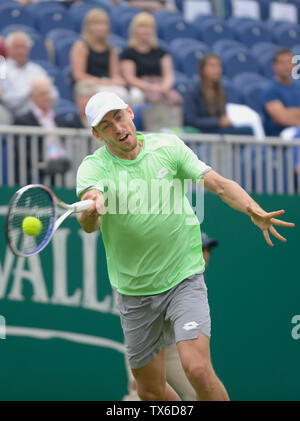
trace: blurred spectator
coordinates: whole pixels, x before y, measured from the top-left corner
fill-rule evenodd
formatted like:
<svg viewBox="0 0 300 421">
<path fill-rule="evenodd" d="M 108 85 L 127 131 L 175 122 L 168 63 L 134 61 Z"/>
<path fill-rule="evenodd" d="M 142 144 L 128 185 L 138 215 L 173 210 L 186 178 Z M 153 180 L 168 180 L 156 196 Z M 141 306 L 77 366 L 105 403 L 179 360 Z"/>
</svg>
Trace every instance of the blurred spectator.
<svg viewBox="0 0 300 421">
<path fill-rule="evenodd" d="M 264 107 L 266 135 L 271 136 L 281 136 L 287 140 L 292 139 L 288 135 L 300 128 L 300 85 L 292 79 L 292 73 L 294 65 L 292 62 L 293 53 L 288 49 L 284 48 L 276 52 L 273 62 L 274 80 L 268 83 L 262 94 L 262 102 Z M 288 128 L 290 130 L 283 130 Z"/>
<path fill-rule="evenodd" d="M 2 93 L 2 89 L 0 85 L 0 125 L 8 125 L 12 124 L 13 120 L 13 118 L 11 114 L 1 102 Z"/>
<path fill-rule="evenodd" d="M 209 133 L 238 134 L 254 134 L 256 138 L 262 140 L 265 136 L 263 126 L 259 114 L 246 105 L 238 104 L 229 104 L 226 100 L 226 94 L 223 87 L 221 79 L 222 75 L 222 64 L 220 58 L 214 54 L 208 53 L 203 56 L 199 64 L 199 79 L 192 82 L 187 91 L 184 100 L 184 121 L 185 125 L 194 127 L 204 132 Z"/>
<path fill-rule="evenodd" d="M 72 122 L 72 127 L 77 128 L 91 128 L 87 121 L 85 113 L 85 108 L 88 101 L 95 93 L 99 92 L 99 87 L 93 81 L 87 80 L 82 80 L 76 84 L 74 91 L 74 101 L 76 105 L 78 110 L 78 114 L 74 118 Z"/>
<path fill-rule="evenodd" d="M 155 104 L 177 105 L 182 104 L 183 100 L 180 94 L 173 88 L 174 82 L 174 76 L 172 60 L 170 55 L 162 48 L 157 44 L 156 33 L 156 26 L 154 18 L 150 13 L 142 12 L 134 17 L 130 26 L 130 35 L 128 47 L 123 52 L 121 56 L 121 67 L 124 77 L 134 93 L 134 97 L 140 97 L 140 102 L 146 101 Z"/>
<path fill-rule="evenodd" d="M 15 118 L 15 124 L 25 126 L 40 126 L 50 130 L 59 127 L 67 127 L 68 123 L 62 117 L 56 116 L 53 110 L 53 86 L 51 80 L 47 77 L 43 76 L 39 76 L 32 79 L 30 86 L 30 94 L 29 109 L 27 113 Z M 63 173 L 67 171 L 70 167 L 70 162 L 67 157 L 67 153 L 61 140 L 57 136 L 50 134 L 45 137 L 43 141 L 39 138 L 39 154 L 40 168 L 43 168 L 44 172 L 48 174 Z M 30 147 L 30 141 L 29 143 L 28 147 Z"/>
<path fill-rule="evenodd" d="M 110 46 L 108 42 L 109 33 L 110 29 L 108 16 L 105 11 L 98 9 L 92 9 L 86 16 L 83 23 L 82 35 L 82 39 L 75 42 L 71 50 L 71 68 L 74 81 L 77 82 L 84 80 L 89 80 L 98 85 L 100 90 L 111 91 L 119 95 L 125 102 L 132 103 L 128 97 L 128 91 L 125 86 L 125 82 L 120 75 L 119 59 L 115 47 Z"/>
<path fill-rule="evenodd" d="M 6 51 L 5 40 L 4 38 L 0 36 L 0 56 L 5 57 L 6 57 Z"/>
<path fill-rule="evenodd" d="M 31 41 L 28 35 L 23 32 L 11 32 L 6 39 L 6 49 L 7 53 L 6 66 L 6 77 L 1 82 L 3 93 L 2 99 L 5 106 L 12 112 L 14 116 L 18 116 L 27 112 L 29 108 L 29 95 L 31 83 L 34 78 L 38 76 L 47 76 L 46 71 L 39 65 L 30 61 L 29 57 L 31 46 Z M 56 100 L 58 97 L 58 92 L 53 85 L 53 95 Z"/>
</svg>

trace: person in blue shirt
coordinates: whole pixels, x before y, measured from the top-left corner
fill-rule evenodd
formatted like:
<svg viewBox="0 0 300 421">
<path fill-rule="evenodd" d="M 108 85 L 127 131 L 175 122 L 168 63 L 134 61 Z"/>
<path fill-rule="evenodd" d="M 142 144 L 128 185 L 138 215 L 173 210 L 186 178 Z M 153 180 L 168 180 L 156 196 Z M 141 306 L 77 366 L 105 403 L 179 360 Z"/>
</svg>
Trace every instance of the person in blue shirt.
<svg viewBox="0 0 300 421">
<path fill-rule="evenodd" d="M 300 126 L 300 84 L 292 78 L 292 73 L 294 65 L 292 62 L 293 53 L 288 49 L 284 48 L 277 51 L 273 60 L 274 80 L 270 81 L 266 86 L 262 93 L 262 101 L 265 120 L 265 130 L 267 136 L 280 136 L 283 130 L 287 128 Z"/>
</svg>

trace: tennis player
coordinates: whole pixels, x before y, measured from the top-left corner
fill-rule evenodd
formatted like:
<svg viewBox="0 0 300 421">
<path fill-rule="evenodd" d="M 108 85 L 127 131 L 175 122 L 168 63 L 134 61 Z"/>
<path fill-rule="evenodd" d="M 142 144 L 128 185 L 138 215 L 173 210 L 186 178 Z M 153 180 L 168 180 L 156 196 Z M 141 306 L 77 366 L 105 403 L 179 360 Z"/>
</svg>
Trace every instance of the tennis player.
<svg viewBox="0 0 300 421">
<path fill-rule="evenodd" d="M 77 172 L 77 194 L 82 200 L 91 199 L 95 201 L 88 210 L 78 215 L 78 220 L 84 231 L 90 233 L 101 228 L 106 253 L 108 270 L 111 286 L 117 290 L 117 302 L 124 334 L 127 357 L 133 374 L 136 380 L 138 394 L 142 400 L 162 401 L 173 401 L 181 399 L 166 381 L 164 354 L 164 347 L 176 342 L 183 368 L 199 400 L 229 400 L 228 393 L 213 369 L 210 356 L 210 334 L 211 326 L 207 290 L 203 277 L 205 263 L 202 254 L 200 224 L 190 222 L 193 212 L 185 196 L 182 213 L 177 211 L 175 200 L 170 201 L 169 212 L 164 212 L 163 204 L 164 195 L 158 195 L 148 211 L 134 212 L 133 203 L 138 202 L 137 197 L 143 197 L 143 206 L 152 195 L 153 182 L 163 178 L 170 182 L 180 181 L 184 185 L 186 179 L 198 183 L 203 179 L 205 187 L 220 197 L 225 203 L 250 217 L 253 223 L 261 229 L 268 245 L 273 246 L 269 233 L 281 241 L 287 241 L 274 226 L 291 227 L 295 225 L 276 218 L 285 211 L 266 212 L 234 181 L 224 178 L 204 163 L 175 135 L 157 134 L 143 134 L 136 131 L 133 121 L 134 115 L 132 109 L 113 93 L 101 92 L 91 98 L 86 107 L 86 116 L 95 137 L 105 142 L 93 155 L 85 157 Z M 139 186 L 143 192 L 143 196 L 137 192 Z"/>
</svg>

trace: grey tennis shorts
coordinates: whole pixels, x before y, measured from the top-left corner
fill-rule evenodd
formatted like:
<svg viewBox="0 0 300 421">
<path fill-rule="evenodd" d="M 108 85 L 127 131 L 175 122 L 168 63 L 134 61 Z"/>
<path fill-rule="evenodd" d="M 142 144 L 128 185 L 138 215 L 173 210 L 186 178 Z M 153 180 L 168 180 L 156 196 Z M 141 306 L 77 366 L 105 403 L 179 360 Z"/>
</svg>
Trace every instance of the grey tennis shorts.
<svg viewBox="0 0 300 421">
<path fill-rule="evenodd" d="M 211 328 L 210 311 L 207 296 L 207 289 L 202 272 L 187 278 L 171 289 L 161 294 L 145 296 L 130 296 L 121 294 L 117 292 L 117 306 L 120 312 L 121 322 L 124 334 L 126 351 L 130 367 L 134 369 L 143 367 L 153 360 L 156 356 L 163 348 L 176 342 L 193 339 L 197 338 L 200 332 L 209 337 Z"/>
</svg>

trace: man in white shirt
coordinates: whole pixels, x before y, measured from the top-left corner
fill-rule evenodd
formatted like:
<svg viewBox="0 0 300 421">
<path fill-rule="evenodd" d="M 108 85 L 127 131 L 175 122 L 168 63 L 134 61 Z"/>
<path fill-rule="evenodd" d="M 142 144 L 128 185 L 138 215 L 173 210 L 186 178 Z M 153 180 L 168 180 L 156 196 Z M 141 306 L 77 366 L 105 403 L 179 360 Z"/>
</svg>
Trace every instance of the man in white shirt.
<svg viewBox="0 0 300 421">
<path fill-rule="evenodd" d="M 19 31 L 21 32 L 13 32 L 8 35 L 6 39 L 6 48 L 7 52 L 6 65 L 6 77 L 1 82 L 3 92 L 2 97 L 3 104 L 12 112 L 14 116 L 19 116 L 29 111 L 29 97 L 31 84 L 32 80 L 38 76 L 42 76 L 47 77 L 47 72 L 39 65 L 30 61 L 29 57 L 31 46 L 31 39 L 26 33 Z M 58 92 L 54 86 L 52 89 L 55 100 L 59 97 Z"/>
</svg>

